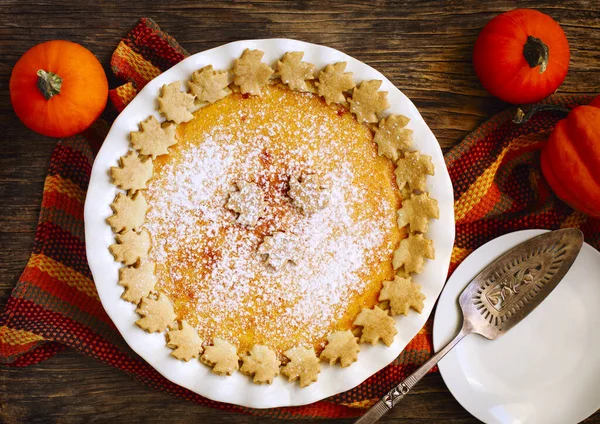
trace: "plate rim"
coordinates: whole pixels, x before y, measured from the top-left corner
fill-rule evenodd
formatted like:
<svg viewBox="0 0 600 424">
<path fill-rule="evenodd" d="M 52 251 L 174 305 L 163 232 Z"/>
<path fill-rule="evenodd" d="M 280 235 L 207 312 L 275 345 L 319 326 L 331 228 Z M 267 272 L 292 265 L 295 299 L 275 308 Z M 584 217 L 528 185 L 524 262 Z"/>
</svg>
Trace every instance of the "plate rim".
<svg viewBox="0 0 600 424">
<path fill-rule="evenodd" d="M 457 394 L 457 387 L 449 383 L 451 378 L 449 375 L 445 375 L 447 367 L 445 366 L 442 358 L 438 365 L 441 377 L 448 390 L 456 401 L 470 414 L 481 422 L 488 424 L 487 415 L 482 413 L 483 410 L 474 410 L 469 403 L 465 403 Z M 507 250 L 536 236 L 552 231 L 548 229 L 523 229 L 504 234 L 486 242 L 473 251 L 469 256 L 485 246 L 497 242 L 514 237 L 525 236 L 520 242 L 513 246 L 512 244 L 507 247 Z M 436 321 L 442 319 L 441 315 L 438 319 L 440 309 L 436 308 L 434 315 L 434 321 L 433 325 L 432 338 L 434 349 L 437 353 L 440 347 L 441 330 L 436 331 Z M 574 424 L 586 419 L 600 409 L 600 402 L 596 410 L 585 414 L 572 424 Z M 584 241 L 582 248 L 590 249 L 600 257 L 600 252 Z M 446 284 L 438 299 L 441 300 L 443 293 L 447 286 Z M 454 273 L 463 265 L 463 261 L 455 270 Z"/>
<path fill-rule="evenodd" d="M 200 377 L 209 381 L 202 390 L 195 385 L 185 384 L 180 378 L 182 366 L 197 365 L 208 368 L 196 360 L 184 363 L 169 356 L 162 333 L 149 334 L 136 327 L 133 320 L 124 323 L 121 316 L 115 315 L 119 306 L 112 307 L 116 299 L 108 298 L 108 292 L 118 288 L 117 279 L 112 280 L 113 288 L 103 286 L 106 279 L 101 277 L 104 271 L 100 257 L 110 255 L 106 247 L 104 254 L 98 249 L 97 224 L 90 224 L 99 217 L 98 203 L 93 196 L 86 196 L 84 213 L 86 248 L 88 262 L 102 305 L 128 346 L 165 378 L 211 400 L 230 403 L 252 408 L 267 408 L 305 405 L 351 389 L 391 363 L 405 348 L 407 343 L 416 335 L 422 325 L 404 342 L 399 342 L 401 332 L 396 338 L 392 347 L 362 345 L 358 361 L 348 368 L 335 367 L 335 375 L 340 377 L 332 391 L 322 384 L 315 390 L 316 383 L 311 386 L 312 390 L 298 389 L 294 383 L 277 383 L 279 392 L 251 383 L 250 379 L 237 372 L 226 381 L 220 380 L 219 387 L 209 385 L 216 375 L 200 371 Z M 360 79 L 377 78 L 383 81 L 382 88 L 402 101 L 402 113 L 410 115 L 412 124 L 424 137 L 427 153 L 431 155 L 436 165 L 436 175 L 428 179 L 428 186 L 444 186 L 443 200 L 445 208 L 440 208 L 440 219 L 432 223 L 431 227 L 442 227 L 442 223 L 452 222 L 435 240 L 437 271 L 431 262 L 422 275 L 414 278 L 418 283 L 427 272 L 444 276 L 433 292 L 434 296 L 426 300 L 426 307 L 421 315 L 414 314 L 409 326 L 413 327 L 419 322 L 425 323 L 432 311 L 434 303 L 441 292 L 448 268 L 455 235 L 452 185 L 439 143 L 412 102 L 381 73 L 368 65 L 344 53 L 330 47 L 284 38 L 273 39 L 243 40 L 225 44 L 190 56 L 155 78 L 145 86 L 115 120 L 100 150 L 96 156 L 92 169 L 88 193 L 96 194 L 99 179 L 107 179 L 107 169 L 95 166 L 109 154 L 115 155 L 115 134 L 123 131 L 123 122 L 137 122 L 151 114 L 159 118 L 154 102 L 149 113 L 140 114 L 135 108 L 147 97 L 155 99 L 159 87 L 164 82 L 177 80 L 171 75 L 204 57 L 209 57 L 220 51 L 228 52 L 230 62 L 239 55 L 244 48 L 261 48 L 267 56 L 273 52 L 269 49 L 285 51 L 299 50 L 335 58 L 325 63 L 343 60 L 348 62 L 348 70 L 364 75 Z M 167 354 L 166 362 L 173 361 L 170 366 L 178 371 L 164 371 L 163 362 L 153 359 L 138 344 L 141 337 L 156 345 L 157 337 L 163 337 L 161 355 Z M 375 363 L 361 364 L 361 358 L 367 355 L 385 359 Z M 116 302 L 130 305 L 127 309 L 134 310 L 135 306 L 123 301 L 118 295 Z M 131 334 L 131 326 L 144 335 L 140 337 Z M 329 365 L 321 361 L 323 377 Z M 240 394 L 234 390 L 245 387 L 249 393 Z M 111 261 L 117 268 L 121 266 L 111 257 Z M 400 103 L 390 101 L 392 109 Z M 287 396 L 282 396 L 281 388 L 285 389 Z M 144 116 L 140 120 L 129 115 Z M 401 331 L 398 317 L 396 317 L 397 327 Z M 115 186 L 113 196 L 118 191 Z M 109 207 L 110 201 L 103 208 Z M 107 154 L 110 147 L 113 151 Z M 282 378 L 275 380 L 281 382 Z"/>
</svg>

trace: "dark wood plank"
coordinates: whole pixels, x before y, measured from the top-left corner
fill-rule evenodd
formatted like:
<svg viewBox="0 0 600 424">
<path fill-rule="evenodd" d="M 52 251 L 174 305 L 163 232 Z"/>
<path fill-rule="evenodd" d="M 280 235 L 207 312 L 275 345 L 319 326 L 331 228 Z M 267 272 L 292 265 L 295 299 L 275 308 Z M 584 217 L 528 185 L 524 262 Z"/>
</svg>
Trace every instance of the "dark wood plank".
<svg viewBox="0 0 600 424">
<path fill-rule="evenodd" d="M 122 2 L 116 0 L 71 2 L 66 0 L 0 0 L 0 154 L 0 243 L 3 253 L 0 259 L 0 308 L 4 305 L 31 251 L 45 173 L 55 140 L 32 133 L 20 123 L 11 108 L 8 93 L 8 83 L 12 67 L 24 51 L 42 41 L 60 38 L 81 43 L 94 52 L 104 65 L 113 87 L 120 83 L 110 75 L 110 56 L 120 37 L 143 16 L 151 17 L 192 53 L 240 39 L 286 37 L 324 44 L 340 49 L 380 70 L 414 101 L 444 148 L 450 148 L 490 116 L 508 106 L 488 95 L 479 84 L 471 66 L 472 47 L 479 31 L 487 21 L 500 12 L 516 7 L 533 7 L 551 15 L 562 25 L 569 39 L 572 56 L 570 71 L 559 91 L 563 93 L 592 93 L 600 91 L 600 4 L 595 0 L 560 1 L 500 0 L 493 2 L 467 1 L 386 1 L 382 0 L 334 2 L 287 1 L 221 2 L 214 1 Z M 0 422 L 104 422 L 157 421 L 229 423 L 274 422 L 269 420 L 212 410 L 152 390 L 132 380 L 121 372 L 72 352 L 65 352 L 44 363 L 24 369 L 3 369 L 0 373 Z M 467 423 L 476 422 L 450 395 L 439 375 L 430 375 L 422 382 L 383 423 L 436 422 Z M 600 422 L 600 414 L 595 414 L 588 422 Z"/>
<path fill-rule="evenodd" d="M 219 411 L 199 406 L 154 390 L 135 382 L 122 372 L 69 350 L 42 364 L 22 369 L 3 370 L 3 376 L 0 380 L 0 421 L 9 423 L 64 422 L 129 422 L 134 419 L 138 422 L 180 422 L 184 420 L 213 423 L 276 423 L 276 420 Z M 439 421 L 464 424 L 478 422 L 465 411 L 459 408 L 445 386 L 439 375 L 429 375 L 401 405 L 381 423 L 413 423 Z M 351 422 L 351 420 L 327 420 L 323 422 Z M 312 420 L 300 420 L 293 422 L 308 423 Z"/>
</svg>

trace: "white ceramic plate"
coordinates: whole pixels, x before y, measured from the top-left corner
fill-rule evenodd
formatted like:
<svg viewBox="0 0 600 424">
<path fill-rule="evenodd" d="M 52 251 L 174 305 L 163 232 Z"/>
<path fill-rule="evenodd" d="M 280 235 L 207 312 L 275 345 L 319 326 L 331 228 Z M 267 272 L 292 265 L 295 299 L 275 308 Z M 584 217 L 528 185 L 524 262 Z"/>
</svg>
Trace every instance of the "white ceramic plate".
<svg viewBox="0 0 600 424">
<path fill-rule="evenodd" d="M 353 388 L 394 360 L 425 323 L 441 290 L 445 280 L 454 239 L 453 193 L 450 180 L 438 142 L 411 101 L 378 72 L 365 64 L 331 48 L 287 39 L 267 39 L 235 42 L 191 56 L 151 81 L 116 119 L 94 163 L 85 206 L 86 247 L 88 260 L 101 301 L 106 311 L 130 347 L 168 379 L 210 399 L 256 408 L 280 407 L 307 404 Z M 110 206 L 118 190 L 110 182 L 108 172 L 110 166 L 116 166 L 118 158 L 126 153 L 129 147 L 128 134 L 138 129 L 138 123 L 152 114 L 162 121 L 156 109 L 156 99 L 161 85 L 177 80 L 188 81 L 193 71 L 211 63 L 216 69 L 228 69 L 247 47 L 265 51 L 264 62 L 273 63 L 287 51 L 305 51 L 304 60 L 316 64 L 318 70 L 331 62 L 348 61 L 347 71 L 353 72 L 356 80 L 375 79 L 384 80 L 381 89 L 389 92 L 390 113 L 400 113 L 411 118 L 409 128 L 414 130 L 415 148 L 432 157 L 435 168 L 435 177 L 428 177 L 428 190 L 439 203 L 440 219 L 433 221 L 427 236 L 435 242 L 436 259 L 428 262 L 422 274 L 416 277 L 427 297 L 423 313 L 397 319 L 398 334 L 391 347 L 362 345 L 358 362 L 345 369 L 324 364 L 317 383 L 303 389 L 283 378 L 277 378 L 272 385 L 254 385 L 249 378 L 237 372 L 232 377 L 219 377 L 198 361 L 182 362 L 171 357 L 163 334 L 148 334 L 133 324 L 137 318 L 134 305 L 120 299 L 122 288 L 117 284 L 119 264 L 115 262 L 107 247 L 114 242 L 114 236 L 105 219 L 112 214 Z"/>
<path fill-rule="evenodd" d="M 471 414 L 485 423 L 556 424 L 578 423 L 592 414 L 600 407 L 600 312 L 600 253 L 585 242 L 579 255 L 565 277 L 547 298 L 528 317 L 497 340 L 491 341 L 477 335 L 470 335 L 458 344 L 439 364 L 440 373 L 452 394 Z M 437 351 L 452 338 L 460 328 L 462 317 L 457 299 L 464 288 L 485 266 L 503 253 L 522 242 L 547 231 L 545 230 L 525 230 L 504 235 L 482 246 L 466 258 L 449 279 L 439 300 L 434 322 L 434 346 Z"/>
</svg>

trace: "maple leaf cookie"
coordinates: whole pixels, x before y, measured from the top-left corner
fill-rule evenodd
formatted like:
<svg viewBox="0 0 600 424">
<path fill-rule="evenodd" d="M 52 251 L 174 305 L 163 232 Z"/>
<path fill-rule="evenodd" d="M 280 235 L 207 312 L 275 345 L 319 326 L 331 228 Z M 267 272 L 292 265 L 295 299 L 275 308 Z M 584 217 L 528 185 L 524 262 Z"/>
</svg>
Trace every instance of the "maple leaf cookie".
<svg viewBox="0 0 600 424">
<path fill-rule="evenodd" d="M 316 355 L 313 347 L 307 348 L 301 346 L 297 346 L 285 352 L 284 354 L 290 361 L 281 369 L 281 373 L 288 377 L 289 381 L 293 382 L 299 379 L 299 383 L 300 387 L 305 387 L 317 381 L 320 370 L 319 360 Z"/>
<path fill-rule="evenodd" d="M 151 333 L 165 331 L 175 320 L 176 316 L 173 307 L 173 305 L 167 296 L 163 293 L 159 293 L 157 298 L 147 297 L 141 300 L 141 302 L 136 311 L 142 318 L 138 319 L 136 323 L 139 327 Z"/>
<path fill-rule="evenodd" d="M 152 291 L 153 293 L 157 280 L 155 273 L 155 264 L 148 261 L 142 260 L 138 267 L 124 267 L 119 269 L 119 284 L 123 286 L 125 289 L 121 297 L 125 300 L 135 304 L 139 303 L 141 299 L 147 297 Z"/>
<path fill-rule="evenodd" d="M 238 213 L 237 222 L 242 225 L 250 227 L 254 227 L 258 222 L 259 218 L 265 214 L 266 203 L 263 190 L 255 183 L 248 182 L 243 180 L 236 183 L 238 190 L 230 193 L 229 198 L 226 204 L 226 208 Z"/>
<path fill-rule="evenodd" d="M 213 346 L 209 346 L 205 347 L 203 355 L 201 357 L 202 362 L 212 367 L 212 371 L 216 374 L 221 375 L 230 375 L 235 371 L 239 369 L 239 358 L 237 352 L 237 348 L 232 344 L 227 341 L 220 338 L 214 338 L 213 342 Z"/>
<path fill-rule="evenodd" d="M 345 92 L 356 87 L 355 83 L 353 82 L 352 73 L 344 73 L 346 66 L 346 62 L 339 62 L 337 63 L 327 65 L 325 69 L 319 73 L 319 78 L 315 84 L 317 87 L 318 94 L 324 98 L 327 104 L 336 103 L 342 103 L 346 101 Z"/>
<path fill-rule="evenodd" d="M 302 52 L 287 52 L 277 64 L 277 71 L 283 83 L 287 85 L 291 90 L 303 92 L 310 91 L 305 81 L 314 79 L 314 71 L 315 65 L 302 61 L 304 53 Z"/>
<path fill-rule="evenodd" d="M 138 233 L 132 230 L 116 235 L 117 243 L 109 246 L 109 249 L 115 258 L 115 261 L 122 262 L 126 265 L 132 265 L 146 257 L 151 247 L 151 241 L 149 232 L 145 229 Z"/>
<path fill-rule="evenodd" d="M 327 185 L 323 183 L 319 177 L 313 174 L 303 174 L 300 179 L 294 176 L 290 178 L 289 184 L 290 188 L 288 193 L 294 205 L 300 209 L 303 213 L 308 215 L 326 207 L 328 203 L 330 195 Z"/>
<path fill-rule="evenodd" d="M 362 326 L 362 331 L 360 341 L 362 343 L 370 343 L 375 346 L 380 339 L 388 346 L 392 344 L 394 337 L 397 333 L 397 330 L 395 326 L 395 320 L 385 311 L 376 306 L 372 309 L 368 309 L 364 308 L 357 317 L 353 324 L 356 326 Z"/>
<path fill-rule="evenodd" d="M 234 84 L 240 87 L 240 91 L 244 94 L 260 95 L 262 87 L 267 84 L 274 70 L 266 64 L 261 62 L 264 52 L 257 50 L 246 49 L 240 58 L 235 60 L 232 72 L 234 75 Z"/>
<path fill-rule="evenodd" d="M 412 139 L 412 135 L 413 131 L 405 127 L 411 121 L 407 117 L 400 115 L 392 115 L 381 120 L 375 130 L 374 141 L 378 146 L 378 155 L 383 155 L 396 162 L 399 157 L 399 151 L 403 151 L 411 147 Z"/>
<path fill-rule="evenodd" d="M 249 353 L 241 356 L 243 363 L 240 371 L 245 374 L 253 377 L 253 382 L 260 384 L 266 383 L 271 384 L 273 380 L 279 373 L 279 367 L 281 363 L 277 358 L 275 352 L 266 346 L 255 344 L 249 352 Z"/>
<path fill-rule="evenodd" d="M 163 127 L 154 116 L 151 116 L 140 123 L 140 131 L 135 131 L 130 133 L 130 138 L 133 148 L 137 150 L 143 155 L 152 157 L 154 159 L 158 156 L 169 153 L 167 148 L 177 143 L 175 125 L 169 124 Z"/>
<path fill-rule="evenodd" d="M 354 88 L 351 99 L 348 100 L 350 104 L 350 111 L 355 114 L 358 122 L 374 123 L 378 121 L 378 117 L 377 114 L 388 108 L 390 106 L 387 98 L 387 92 L 378 91 L 382 83 L 380 80 L 371 80 L 361 82 L 359 86 Z"/>
<path fill-rule="evenodd" d="M 421 286 L 411 281 L 410 278 L 406 278 L 395 276 L 394 281 L 383 281 L 383 287 L 380 293 L 379 301 L 389 300 L 391 315 L 398 315 L 400 314 L 407 315 L 408 311 L 411 307 L 416 311 L 421 313 L 424 306 L 423 300 L 427 297 L 420 292 Z"/>
<path fill-rule="evenodd" d="M 345 331 L 337 331 L 330 334 L 327 338 L 328 343 L 327 344 L 321 353 L 320 358 L 332 365 L 339 361 L 342 368 L 349 366 L 358 359 L 358 354 L 360 350 L 357 337 L 349 330 Z"/>
<path fill-rule="evenodd" d="M 182 360 L 187 361 L 198 356 L 203 351 L 202 344 L 202 340 L 199 336 L 196 330 L 185 321 L 180 321 L 178 328 L 169 330 L 166 334 L 167 342 L 167 347 L 174 349 L 171 355 L 176 358 Z"/>
<path fill-rule="evenodd" d="M 192 79 L 189 83 L 190 91 L 195 95 L 197 100 L 203 102 L 213 103 L 231 94 L 231 90 L 229 88 L 230 80 L 229 73 L 224 70 L 214 70 L 211 64 L 196 71 L 192 74 Z"/>
<path fill-rule="evenodd" d="M 146 189 L 148 180 L 152 177 L 153 169 L 153 161 L 147 157 L 144 161 L 135 151 L 131 150 L 124 156 L 119 159 L 119 167 L 110 167 L 110 172 L 113 184 L 122 189 L 130 191 L 132 193 L 136 192 L 137 190 Z"/>
<path fill-rule="evenodd" d="M 139 192 L 131 197 L 122 193 L 118 193 L 113 203 L 110 205 L 113 210 L 114 214 L 106 219 L 107 221 L 112 228 L 114 232 L 118 233 L 122 232 L 126 232 L 130 230 L 138 231 L 140 227 L 144 224 L 145 217 L 149 207 L 142 193 Z"/>
<path fill-rule="evenodd" d="M 265 262 L 277 270 L 281 269 L 287 262 L 296 262 L 298 255 L 297 241 L 296 237 L 288 233 L 276 231 L 272 236 L 266 236 L 258 248 L 258 253 L 266 257 Z"/>
<path fill-rule="evenodd" d="M 159 110 L 165 117 L 167 120 L 175 122 L 177 124 L 190 121 L 193 117 L 191 111 L 194 107 L 194 103 L 195 95 L 180 91 L 181 81 L 176 81 L 169 84 L 162 85 L 161 94 L 158 98 Z"/>
<path fill-rule="evenodd" d="M 400 190 L 402 190 L 406 184 L 411 189 L 424 191 L 426 188 L 426 175 L 434 175 L 434 167 L 430 156 L 422 155 L 418 152 L 406 152 L 403 158 L 398 159 L 395 172 L 397 183 Z"/>
<path fill-rule="evenodd" d="M 411 197 L 402 201 L 402 208 L 398 210 L 398 226 L 401 228 L 409 224 L 411 232 L 420 232 L 425 233 L 428 228 L 430 218 L 439 218 L 439 210 L 437 200 L 431 198 L 428 193 L 415 194 L 413 193 Z"/>
<path fill-rule="evenodd" d="M 427 239 L 421 234 L 410 234 L 409 236 L 401 241 L 398 249 L 394 252 L 393 261 L 394 270 L 404 266 L 404 270 L 408 273 L 422 273 L 425 258 L 434 259 L 435 256 L 433 244 L 431 240 Z"/>
</svg>

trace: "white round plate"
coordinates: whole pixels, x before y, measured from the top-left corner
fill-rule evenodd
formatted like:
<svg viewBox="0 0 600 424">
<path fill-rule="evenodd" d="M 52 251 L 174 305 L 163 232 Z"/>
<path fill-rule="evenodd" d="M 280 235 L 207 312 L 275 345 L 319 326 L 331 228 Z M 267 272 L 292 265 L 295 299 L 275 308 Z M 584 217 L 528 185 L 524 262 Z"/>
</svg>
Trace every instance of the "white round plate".
<svg viewBox="0 0 600 424">
<path fill-rule="evenodd" d="M 547 298 L 525 319 L 497 340 L 491 341 L 477 335 L 469 335 L 438 363 L 441 374 L 451 393 L 466 410 L 484 423 L 563 424 L 578 423 L 592 414 L 600 407 L 600 312 L 600 253 L 585 242 L 578 257 L 564 278 Z M 509 249 L 548 230 L 523 230 L 499 237 L 482 246 L 466 258 L 449 279 L 439 300 L 435 315 L 433 337 L 436 351 L 443 347 L 459 330 L 463 319 L 457 299 L 468 283 L 486 266 Z"/>
<path fill-rule="evenodd" d="M 129 346 L 166 378 L 209 399 L 256 408 L 265 408 L 308 404 L 353 388 L 394 360 L 425 323 L 443 286 L 447 273 L 454 236 L 453 190 L 438 142 L 411 101 L 376 70 L 345 54 L 331 48 L 288 39 L 268 39 L 235 42 L 191 56 L 162 74 L 146 85 L 115 121 L 94 163 L 85 206 L 85 221 L 87 257 L 102 304 Z M 383 81 L 381 90 L 387 91 L 391 106 L 388 112 L 407 115 L 411 120 L 408 126 L 414 131 L 415 148 L 432 157 L 436 175 L 428 178 L 428 188 L 432 196 L 439 201 L 440 218 L 432 222 L 427 236 L 435 242 L 436 259 L 427 262 L 423 273 L 416 278 L 427 298 L 422 314 L 411 313 L 408 317 L 397 318 L 398 333 L 391 347 L 362 345 L 358 362 L 347 368 L 331 367 L 323 363 L 318 382 L 300 390 L 297 384 L 278 377 L 271 385 L 254 385 L 247 376 L 235 372 L 231 377 L 218 377 L 196 359 L 186 363 L 173 358 L 165 344 L 164 334 L 148 334 L 133 324 L 137 318 L 134 305 L 120 299 L 122 288 L 117 284 L 119 264 L 115 262 L 107 247 L 114 242 L 114 236 L 105 219 L 112 214 L 110 204 L 119 190 L 110 183 L 108 171 L 129 148 L 129 132 L 138 130 L 138 123 L 151 115 L 163 121 L 156 108 L 159 86 L 176 80 L 187 81 L 195 70 L 212 63 L 215 69 L 229 69 L 245 48 L 259 49 L 265 52 L 263 61 L 273 63 L 287 51 L 304 51 L 304 60 L 315 64 L 319 70 L 329 63 L 347 61 L 347 72 L 353 72 L 355 80 L 379 79 Z"/>
</svg>

